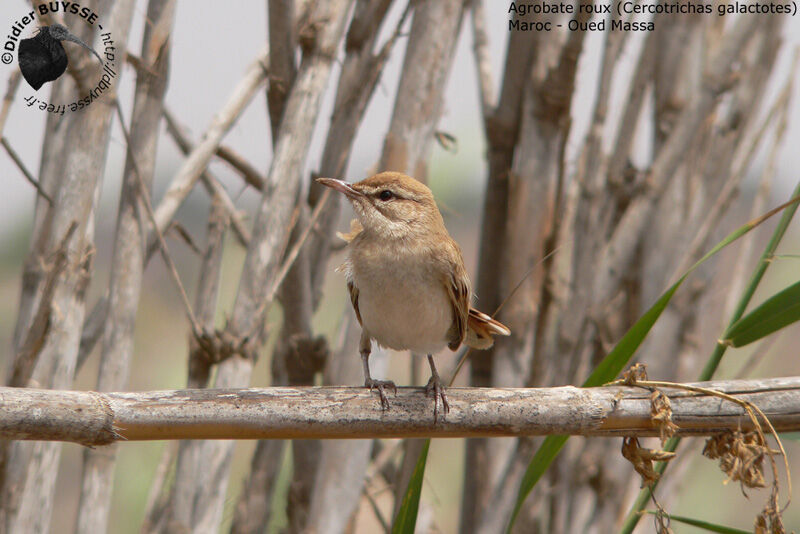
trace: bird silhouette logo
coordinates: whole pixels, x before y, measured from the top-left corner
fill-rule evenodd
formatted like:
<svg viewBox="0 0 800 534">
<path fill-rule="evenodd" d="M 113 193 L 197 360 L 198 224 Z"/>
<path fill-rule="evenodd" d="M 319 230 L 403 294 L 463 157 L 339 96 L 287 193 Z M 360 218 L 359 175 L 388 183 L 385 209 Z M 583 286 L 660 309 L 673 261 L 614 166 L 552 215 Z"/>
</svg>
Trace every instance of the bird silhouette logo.
<svg viewBox="0 0 800 534">
<path fill-rule="evenodd" d="M 68 64 L 67 56 L 61 41 L 70 41 L 78 44 L 90 51 L 102 62 L 100 55 L 88 45 L 70 32 L 66 27 L 60 24 L 40 27 L 36 35 L 20 41 L 18 56 L 19 66 L 24 79 L 34 90 L 38 90 L 44 83 L 56 80 L 64 73 Z"/>
</svg>

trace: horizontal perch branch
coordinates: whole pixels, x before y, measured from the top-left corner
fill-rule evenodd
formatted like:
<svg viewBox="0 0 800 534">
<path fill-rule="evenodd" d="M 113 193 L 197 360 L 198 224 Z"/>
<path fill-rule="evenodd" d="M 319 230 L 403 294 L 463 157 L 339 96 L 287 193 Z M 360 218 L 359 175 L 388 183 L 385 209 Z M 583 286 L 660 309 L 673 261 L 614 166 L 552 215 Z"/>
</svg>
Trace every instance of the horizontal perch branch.
<svg viewBox="0 0 800 534">
<path fill-rule="evenodd" d="M 615 386 L 583 389 L 569 386 L 564 387 L 517 389 L 449 388 L 450 413 L 434 424 L 432 399 L 425 396 L 423 388 L 399 388 L 396 397 L 390 396 L 391 409 L 382 412 L 376 395 L 361 387 L 312 387 L 221 390 L 192 390 L 110 393 L 0 388 L 0 439 L 47 440 L 69 441 L 93 446 L 124 440 L 223 439 L 289 439 L 506 436 L 562 434 L 593 436 L 658 436 L 658 430 L 650 415 L 650 391 L 642 388 Z M 778 431 L 800 431 L 800 376 L 770 379 L 723 381 L 694 384 L 728 393 L 759 406 Z M 741 407 L 730 401 L 678 390 L 664 389 L 671 401 L 674 421 L 681 434 L 709 435 L 726 430 L 749 429 L 753 426 Z"/>
</svg>

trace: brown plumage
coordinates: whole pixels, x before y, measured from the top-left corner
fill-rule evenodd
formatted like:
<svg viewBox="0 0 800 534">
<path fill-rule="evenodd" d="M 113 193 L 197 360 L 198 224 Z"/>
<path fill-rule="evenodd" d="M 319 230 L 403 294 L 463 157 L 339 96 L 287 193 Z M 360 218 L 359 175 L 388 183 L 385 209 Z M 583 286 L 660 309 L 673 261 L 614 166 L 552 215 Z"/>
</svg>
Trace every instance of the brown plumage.
<svg viewBox="0 0 800 534">
<path fill-rule="evenodd" d="M 475 348 L 486 349 L 493 344 L 493 335 L 510 335 L 507 327 L 471 307 L 472 291 L 459 246 L 449 235 L 430 189 L 413 178 L 400 173 L 384 172 L 352 185 L 335 179 L 319 178 L 319 182 L 344 194 L 352 204 L 359 221 L 351 223 L 351 232 L 340 236 L 348 242 L 349 257 L 340 269 L 345 273 L 352 304 L 362 329 L 360 348 L 364 365 L 365 386 L 379 390 L 383 408 L 389 408 L 384 389 L 396 387 L 392 382 L 375 380 L 369 375 L 368 358 L 373 338 L 382 346 L 428 355 L 432 376 L 427 389 L 435 395 L 434 420 L 438 415 L 438 399 L 441 398 L 445 414 L 449 409 L 443 385 L 434 366 L 432 355 L 446 346 L 454 351 L 463 343 Z"/>
</svg>

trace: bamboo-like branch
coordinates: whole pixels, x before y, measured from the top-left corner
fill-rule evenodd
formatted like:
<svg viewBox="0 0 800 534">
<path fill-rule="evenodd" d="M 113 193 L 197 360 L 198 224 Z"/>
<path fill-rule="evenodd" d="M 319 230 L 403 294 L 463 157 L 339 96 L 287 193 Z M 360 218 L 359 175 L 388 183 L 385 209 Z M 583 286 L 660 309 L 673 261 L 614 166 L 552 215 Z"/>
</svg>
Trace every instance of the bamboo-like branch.
<svg viewBox="0 0 800 534">
<path fill-rule="evenodd" d="M 268 30 L 269 46 L 272 53 L 270 68 L 270 81 L 267 92 L 267 97 L 273 143 L 277 141 L 279 134 L 280 124 L 289 94 L 297 74 L 296 55 L 296 47 L 297 33 L 294 22 L 295 18 L 295 8 L 293 0 L 268 0 Z"/>
<path fill-rule="evenodd" d="M 126 130 L 119 101 L 115 107 L 126 144 L 127 155 L 120 198 L 108 293 L 109 303 L 103 334 L 100 364 L 96 386 L 98 390 L 112 391 L 126 387 L 133 355 L 135 321 L 141 290 L 146 258 L 143 240 L 147 233 L 146 220 L 141 215 L 145 208 L 150 209 L 160 120 L 168 79 L 170 56 L 170 37 L 175 7 L 175 0 L 150 0 L 147 19 L 153 23 L 146 26 L 142 42 L 142 61 L 148 68 L 138 71 L 130 130 Z M 94 450 L 84 450 L 80 498 L 75 530 L 78 534 L 107 531 L 115 466 L 116 450 L 111 448 L 101 452 Z"/>
<path fill-rule="evenodd" d="M 475 293 L 480 296 L 480 307 L 491 312 L 497 309 L 502 300 L 500 282 L 503 268 L 497 258 L 504 258 L 506 253 L 505 238 L 509 199 L 509 178 L 522 120 L 522 104 L 524 92 L 531 78 L 531 70 L 543 48 L 538 35 L 533 32 L 511 32 L 506 50 L 506 56 L 497 105 L 489 116 L 483 116 L 488 150 L 487 157 L 488 169 L 482 213 L 477 277 L 475 281 Z M 486 440 L 467 440 L 464 459 L 465 479 L 461 503 L 460 532 L 469 532 L 469 526 L 478 523 L 479 510 L 484 510 L 490 477 L 488 445 Z M 493 371 L 494 351 L 490 349 L 471 361 L 469 384 L 476 386 L 487 386 L 491 384 Z"/>
<path fill-rule="evenodd" d="M 473 53 L 478 76 L 478 83 L 482 112 L 484 119 L 488 118 L 493 112 L 497 100 L 491 67 L 491 60 L 489 52 L 488 34 L 486 26 L 486 17 L 483 0 L 472 0 L 470 5 L 473 39 Z"/>
<path fill-rule="evenodd" d="M 386 135 L 379 166 L 381 170 L 406 172 L 426 182 L 427 162 L 435 127 L 443 108 L 443 91 L 454 55 L 466 3 L 458 0 L 450 0 L 445 2 L 424 2 L 415 7 L 404 61 L 389 129 Z"/>
<path fill-rule="evenodd" d="M 231 317 L 224 333 L 243 343 L 236 353 L 218 366 L 215 385 L 223 387 L 241 387 L 249 383 L 257 348 L 262 340 L 265 312 L 271 304 L 268 294 L 276 278 L 288 239 L 297 196 L 304 193 L 302 167 L 307 156 L 322 99 L 333 64 L 334 54 L 343 35 L 351 0 L 331 0 L 315 3 L 311 26 L 315 31 L 313 47 L 306 51 L 294 84 L 289 94 L 284 115 L 274 147 L 273 157 L 263 190 Z M 199 532 L 219 530 L 228 482 L 228 473 L 233 451 L 232 443 L 217 442 L 207 444 L 195 460 L 196 469 L 202 469 L 214 474 L 202 496 L 195 493 L 193 530 Z M 178 480 L 176 490 L 181 491 L 187 486 Z"/>
<path fill-rule="evenodd" d="M 582 389 L 571 386 L 547 388 L 451 388 L 448 393 L 450 412 L 435 425 L 430 415 L 430 400 L 421 388 L 401 387 L 388 410 L 382 411 L 374 394 L 365 388 L 343 387 L 268 388 L 101 393 L 0 387 L 4 410 L 0 414 L 0 439 L 69 441 L 96 447 L 118 441 L 178 439 L 291 439 L 504 436 L 543 435 L 624 436 L 658 436 L 660 428 L 651 418 L 651 393 L 649 389 L 615 386 Z M 800 376 L 768 379 L 717 381 L 692 385 L 721 391 L 759 407 L 779 432 L 800 430 Z M 709 435 L 729 430 L 750 429 L 753 423 L 738 404 L 685 391 L 664 391 L 670 399 L 678 434 Z"/>
</svg>

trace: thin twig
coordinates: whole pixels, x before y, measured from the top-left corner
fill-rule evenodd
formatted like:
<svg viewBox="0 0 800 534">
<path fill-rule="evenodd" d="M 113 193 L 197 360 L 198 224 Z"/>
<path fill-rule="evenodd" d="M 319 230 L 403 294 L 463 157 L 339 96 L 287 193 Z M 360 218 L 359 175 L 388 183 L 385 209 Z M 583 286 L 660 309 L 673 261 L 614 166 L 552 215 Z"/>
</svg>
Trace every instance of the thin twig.
<svg viewBox="0 0 800 534">
<path fill-rule="evenodd" d="M 196 243 L 190 232 L 184 226 L 177 222 L 173 222 L 168 229 L 167 232 L 168 233 L 172 231 L 179 236 L 192 251 L 198 255 L 202 255 L 203 252 L 200 248 Z"/>
<path fill-rule="evenodd" d="M 293 245 L 286 256 L 276 276 L 273 284 L 269 291 L 267 301 L 271 301 L 275 296 L 282 283 L 291 267 L 296 260 L 302 248 L 320 216 L 324 207 L 331 195 L 332 190 L 326 189 L 313 211 L 307 224 L 299 238 Z"/>
<path fill-rule="evenodd" d="M 39 183 L 28 170 L 17 153 L 10 145 L 6 137 L 0 138 L 0 142 L 26 179 L 36 190 L 39 195 L 46 199 L 49 204 L 52 204 L 52 199 L 42 188 Z"/>
<path fill-rule="evenodd" d="M 207 168 L 201 175 L 201 179 L 210 191 L 219 197 L 221 205 L 226 211 L 230 220 L 235 234 L 239 240 L 246 248 L 251 238 L 250 232 L 244 223 L 240 214 L 237 210 L 235 204 L 226 191 L 215 177 L 214 177 Z M 171 113 L 164 107 L 163 114 L 166 122 L 167 130 L 182 152 L 187 156 L 195 149 L 184 130 Z"/>
<path fill-rule="evenodd" d="M 373 478 L 383 471 L 384 469 L 395 456 L 398 453 L 402 450 L 403 444 L 403 440 L 398 440 L 390 446 L 384 447 L 377 456 L 370 464 L 365 474 L 365 485 L 367 485 L 371 482 Z"/>
<path fill-rule="evenodd" d="M 195 316 L 187 294 L 181 281 L 176 267 L 169 253 L 163 234 L 158 227 L 156 221 L 154 212 L 144 183 L 139 172 L 135 157 L 132 152 L 130 146 L 131 143 L 128 131 L 125 124 L 119 99 L 115 99 L 114 102 L 116 111 L 126 142 L 126 148 L 133 167 L 134 172 L 140 191 L 140 197 L 147 213 L 149 219 L 154 231 L 163 257 L 170 273 L 178 289 L 184 305 L 184 310 L 192 326 L 192 329 L 195 335 L 201 335 L 202 329 Z"/>
<path fill-rule="evenodd" d="M 177 454 L 179 442 L 174 441 L 168 443 L 163 451 L 155 472 L 146 501 L 144 516 L 145 520 L 142 525 L 141 532 L 146 533 L 156 531 L 154 523 L 162 521 L 165 517 L 166 508 L 165 506 L 168 493 L 164 491 L 166 483 L 171 471 L 170 469 Z"/>
<path fill-rule="evenodd" d="M 264 177 L 242 156 L 229 147 L 223 145 L 219 145 L 216 150 L 216 155 L 221 159 L 226 162 L 243 177 L 248 184 L 259 190 L 263 187 Z M 152 70 L 149 70 L 143 63 L 139 57 L 127 52 L 125 60 L 138 71 L 144 71 L 152 74 Z M 173 127 L 177 127 L 177 122 L 172 114 L 165 106 L 162 112 L 167 122 L 168 128 Z M 181 149 L 186 153 L 189 151 Z"/>
<path fill-rule="evenodd" d="M 389 524 L 385 518 L 384 518 L 382 513 L 372 495 L 368 491 L 364 491 L 363 494 L 367 501 L 370 505 L 374 515 L 381 525 L 384 532 L 388 534 L 391 532 L 391 528 Z"/>
<path fill-rule="evenodd" d="M 50 325 L 50 317 L 53 310 L 53 297 L 57 281 L 67 266 L 69 242 L 78 227 L 78 222 L 73 222 L 69 227 L 49 263 L 47 275 L 39 302 L 39 306 L 30 325 L 20 350 L 14 359 L 12 373 L 9 385 L 15 387 L 25 387 L 32 376 L 39 354 L 45 342 Z"/>
<path fill-rule="evenodd" d="M 215 117 L 203 135 L 202 140 L 190 153 L 164 194 L 159 204 L 155 209 L 155 218 L 159 229 L 164 230 L 207 167 L 222 139 L 240 116 L 246 106 L 266 80 L 266 71 L 269 57 L 268 52 L 264 50 L 249 67 L 244 76 L 235 87 L 232 94 Z M 155 240 L 155 235 L 149 235 L 148 244 Z"/>
<path fill-rule="evenodd" d="M 395 43 L 403 34 L 402 29 L 411 13 L 413 10 L 415 2 L 411 0 L 406 6 L 393 32 L 389 38 L 381 47 L 378 53 L 375 57 L 376 61 L 373 66 L 373 70 L 376 74 L 381 72 L 384 66 L 389 54 L 393 48 Z"/>
<path fill-rule="evenodd" d="M 264 177 L 246 159 L 231 148 L 221 145 L 217 149 L 216 154 L 219 158 L 226 162 L 243 177 L 245 182 L 260 191 L 263 187 L 264 181 Z M 186 156 L 195 148 L 189 138 L 185 127 L 181 125 L 174 115 L 165 107 L 162 113 L 166 121 L 167 129 Z"/>
<path fill-rule="evenodd" d="M 295 206 L 287 226 L 287 232 L 285 238 L 281 247 L 279 256 L 285 258 L 280 266 L 276 275 L 275 281 L 269 289 L 267 294 L 268 298 L 262 299 L 254 314 L 255 317 L 261 318 L 271 304 L 278 290 L 297 257 L 315 221 L 321 211 L 316 210 L 307 227 L 304 231 L 303 238 L 298 240 L 291 249 L 290 257 L 286 255 L 291 235 L 295 228 L 300 217 L 300 207 Z M 252 326 L 243 337 L 243 339 L 251 339 L 263 326 L 263 319 L 258 319 Z"/>
<path fill-rule="evenodd" d="M 249 185 L 260 191 L 263 187 L 265 180 L 261 173 L 240 154 L 230 147 L 225 145 L 220 145 L 217 150 L 216 155 L 221 159 L 229 164 L 233 169 L 237 170 Z"/>
</svg>

